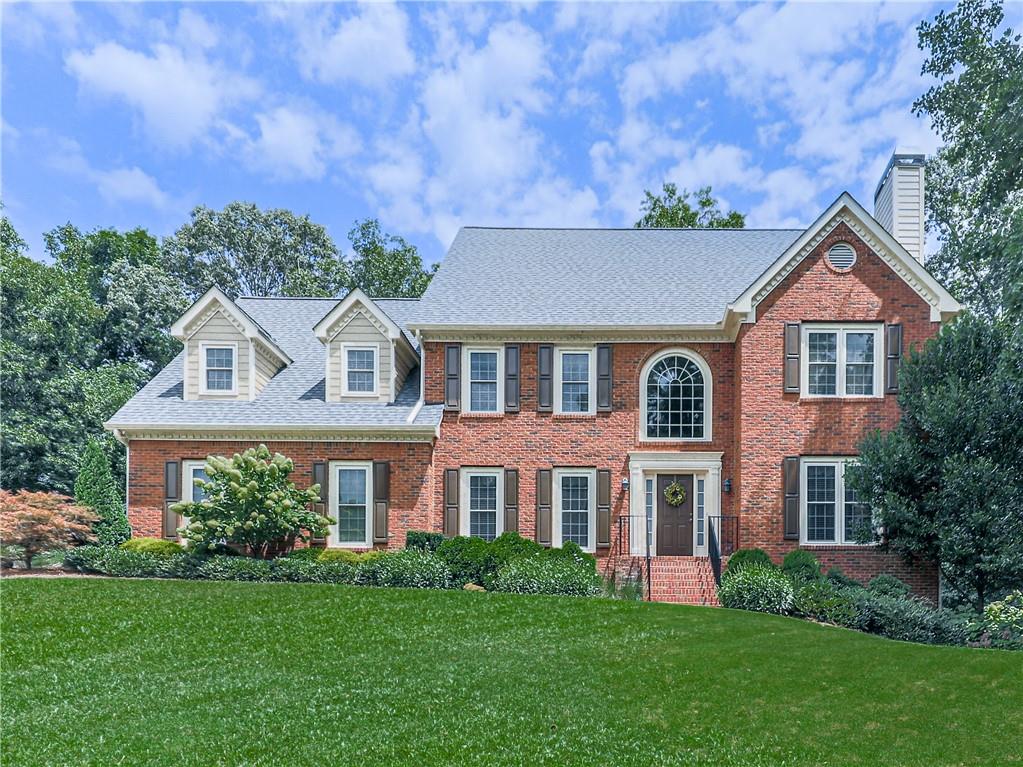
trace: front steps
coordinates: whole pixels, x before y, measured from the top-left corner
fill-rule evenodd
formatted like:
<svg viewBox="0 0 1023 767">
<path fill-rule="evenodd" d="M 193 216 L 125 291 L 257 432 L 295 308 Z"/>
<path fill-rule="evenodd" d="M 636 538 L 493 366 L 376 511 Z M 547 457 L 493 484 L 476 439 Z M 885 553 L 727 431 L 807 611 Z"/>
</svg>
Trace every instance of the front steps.
<svg viewBox="0 0 1023 767">
<path fill-rule="evenodd" d="M 651 600 L 655 601 L 689 605 L 720 606 L 717 596 L 717 588 L 709 558 L 692 556 L 653 556 L 651 560 Z M 634 578 L 642 578 L 646 584 L 646 560 L 642 557 L 630 557 L 627 561 L 619 564 L 618 573 Z"/>
</svg>

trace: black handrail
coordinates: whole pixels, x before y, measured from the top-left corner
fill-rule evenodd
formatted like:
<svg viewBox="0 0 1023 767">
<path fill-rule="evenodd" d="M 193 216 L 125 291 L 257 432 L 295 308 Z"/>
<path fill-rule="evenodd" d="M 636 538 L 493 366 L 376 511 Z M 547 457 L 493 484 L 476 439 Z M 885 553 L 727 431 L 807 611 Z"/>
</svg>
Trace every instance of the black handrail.
<svg viewBox="0 0 1023 767">
<path fill-rule="evenodd" d="M 708 516 L 708 552 L 716 584 L 720 585 L 721 575 L 721 564 L 722 556 L 730 556 L 738 547 L 738 517 L 729 515 Z"/>
<path fill-rule="evenodd" d="M 632 557 L 631 537 L 632 533 L 631 527 L 633 519 L 643 520 L 646 531 L 644 544 L 645 548 L 646 594 L 647 601 L 652 600 L 652 588 L 651 561 L 652 557 L 651 544 L 652 533 L 651 526 L 651 520 L 645 515 L 621 515 L 617 517 L 618 533 L 617 549 L 619 557 L 624 550 L 624 546 L 628 546 L 628 555 Z"/>
</svg>

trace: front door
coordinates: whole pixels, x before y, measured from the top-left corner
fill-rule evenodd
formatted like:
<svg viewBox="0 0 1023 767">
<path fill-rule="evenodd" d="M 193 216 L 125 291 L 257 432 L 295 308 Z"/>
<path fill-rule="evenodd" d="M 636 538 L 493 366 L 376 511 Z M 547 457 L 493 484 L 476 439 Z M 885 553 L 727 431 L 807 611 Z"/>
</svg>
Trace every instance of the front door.
<svg viewBox="0 0 1023 767">
<path fill-rule="evenodd" d="M 666 556 L 693 556 L 693 476 L 689 474 L 679 475 L 658 474 L 657 479 L 657 555 Z M 669 503 L 665 496 L 665 490 L 676 482 L 684 489 L 685 499 L 676 505 Z"/>
</svg>

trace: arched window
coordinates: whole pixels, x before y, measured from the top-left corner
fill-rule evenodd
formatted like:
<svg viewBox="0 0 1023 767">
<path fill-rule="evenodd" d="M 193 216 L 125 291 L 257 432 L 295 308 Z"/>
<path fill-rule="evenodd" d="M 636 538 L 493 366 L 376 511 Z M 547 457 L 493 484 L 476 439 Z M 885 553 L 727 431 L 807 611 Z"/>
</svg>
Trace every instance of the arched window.
<svg viewBox="0 0 1023 767">
<path fill-rule="evenodd" d="M 709 417 L 711 398 L 711 386 L 709 370 L 703 360 L 691 353 L 680 351 L 670 351 L 650 361 L 645 369 L 642 394 L 644 438 L 651 440 L 710 440 Z"/>
</svg>

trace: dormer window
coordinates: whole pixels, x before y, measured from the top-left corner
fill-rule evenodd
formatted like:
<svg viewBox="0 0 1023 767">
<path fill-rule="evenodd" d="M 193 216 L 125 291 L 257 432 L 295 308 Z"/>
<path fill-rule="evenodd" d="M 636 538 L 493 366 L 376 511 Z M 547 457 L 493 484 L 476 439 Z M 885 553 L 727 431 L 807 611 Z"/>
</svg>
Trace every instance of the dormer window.
<svg viewBox="0 0 1023 767">
<path fill-rule="evenodd" d="M 203 368 L 201 376 L 203 394 L 217 394 L 232 395 L 237 394 L 237 344 L 224 345 L 202 344 L 200 358 Z"/>
<path fill-rule="evenodd" d="M 343 382 L 343 394 L 347 396 L 376 396 L 378 391 L 377 383 L 378 379 L 378 346 L 354 346 L 342 344 L 344 369 L 342 378 Z"/>
</svg>

